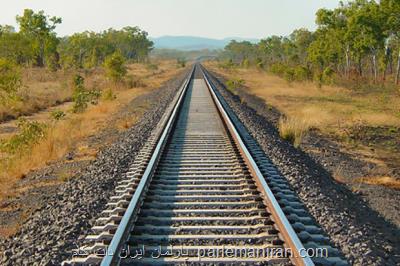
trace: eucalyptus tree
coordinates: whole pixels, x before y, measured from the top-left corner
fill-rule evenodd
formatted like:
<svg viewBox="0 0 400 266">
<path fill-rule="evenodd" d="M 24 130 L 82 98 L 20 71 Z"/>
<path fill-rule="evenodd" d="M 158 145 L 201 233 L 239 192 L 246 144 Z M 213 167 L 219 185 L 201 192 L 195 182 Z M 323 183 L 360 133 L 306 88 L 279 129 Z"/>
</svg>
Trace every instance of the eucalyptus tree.
<svg viewBox="0 0 400 266">
<path fill-rule="evenodd" d="M 36 64 L 41 67 L 45 66 L 45 61 L 46 51 L 50 53 L 55 51 L 54 47 L 58 44 L 55 32 L 54 31 L 57 25 L 61 23 L 62 19 L 54 16 L 50 17 L 44 14 L 44 11 L 35 12 L 30 9 L 25 9 L 22 16 L 17 16 L 16 19 L 19 25 L 21 34 L 26 36 L 32 40 L 31 47 L 35 54 L 36 60 Z"/>
</svg>

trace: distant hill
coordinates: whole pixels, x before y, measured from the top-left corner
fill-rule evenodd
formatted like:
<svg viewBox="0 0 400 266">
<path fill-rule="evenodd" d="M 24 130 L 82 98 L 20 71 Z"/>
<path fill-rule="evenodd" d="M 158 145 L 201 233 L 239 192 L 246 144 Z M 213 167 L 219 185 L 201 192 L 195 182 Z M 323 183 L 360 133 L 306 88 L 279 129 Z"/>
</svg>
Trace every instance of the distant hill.
<svg viewBox="0 0 400 266">
<path fill-rule="evenodd" d="M 154 43 L 155 48 L 164 49 L 170 49 L 185 50 L 187 51 L 192 50 L 196 50 L 211 49 L 209 50 L 218 49 L 222 49 L 232 40 L 242 41 L 245 40 L 252 42 L 258 42 L 258 39 L 249 39 L 232 37 L 221 39 L 216 39 L 200 37 L 190 36 L 161 36 L 163 37 L 150 38 Z"/>
</svg>

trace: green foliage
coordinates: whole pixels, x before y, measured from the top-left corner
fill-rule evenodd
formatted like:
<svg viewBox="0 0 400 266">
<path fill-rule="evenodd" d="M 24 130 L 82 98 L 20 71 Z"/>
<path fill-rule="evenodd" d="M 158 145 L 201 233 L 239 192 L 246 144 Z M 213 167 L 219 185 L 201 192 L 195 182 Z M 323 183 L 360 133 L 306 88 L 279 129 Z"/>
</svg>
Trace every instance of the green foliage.
<svg viewBox="0 0 400 266">
<path fill-rule="evenodd" d="M 278 75 L 282 75 L 286 72 L 287 66 L 283 65 L 285 64 L 279 63 L 275 63 L 270 66 L 270 71 L 275 74 Z"/>
<path fill-rule="evenodd" d="M 295 79 L 295 72 L 293 68 L 288 67 L 285 71 L 283 76 L 285 80 L 289 82 L 293 82 Z"/>
<path fill-rule="evenodd" d="M 256 46 L 250 42 L 246 41 L 238 42 L 234 40 L 233 40 L 225 47 L 224 51 L 221 56 L 222 60 L 225 61 L 229 60 L 231 64 L 245 66 L 243 67 L 247 67 L 248 65 L 256 60 L 255 55 L 256 50 Z"/>
<path fill-rule="evenodd" d="M 116 99 L 116 96 L 111 88 L 108 89 L 103 91 L 102 96 L 101 95 L 102 100 L 107 101 L 111 101 Z"/>
<path fill-rule="evenodd" d="M 77 33 L 63 38 L 58 38 L 55 32 L 56 27 L 62 22 L 62 18 L 48 16 L 42 11 L 35 12 L 30 9 L 25 9 L 22 15 L 15 17 L 20 29 L 17 33 L 12 26 L 6 25 L 0 25 L 0 58 L 5 58 L 19 65 L 32 65 L 42 67 L 47 66 L 50 70 L 55 71 L 62 67 L 85 68 L 93 68 L 102 65 L 106 57 L 110 56 L 118 50 L 126 60 L 137 62 L 145 62 L 150 52 L 153 48 L 153 44 L 148 38 L 148 34 L 137 27 L 125 27 L 121 30 L 109 29 L 100 33 L 90 32 Z"/>
<path fill-rule="evenodd" d="M 322 79 L 325 84 L 332 84 L 333 82 L 334 71 L 329 67 L 328 67 L 326 68 L 325 68 L 322 74 Z"/>
<path fill-rule="evenodd" d="M 18 121 L 19 134 L 13 135 L 10 139 L 0 142 L 0 150 L 10 153 L 16 153 L 22 149 L 26 149 L 37 143 L 40 140 L 46 136 L 46 130 L 47 126 L 45 124 L 34 121 L 29 121 L 25 119 L 20 118 Z"/>
<path fill-rule="evenodd" d="M 54 32 L 56 26 L 62 22 L 61 18 L 57 17 L 50 17 L 44 14 L 44 11 L 40 11 L 36 13 L 30 9 L 25 9 L 22 16 L 17 16 L 17 21 L 19 25 L 21 34 L 28 37 L 30 40 L 32 50 L 35 57 L 37 66 L 45 66 L 45 60 L 48 55 L 54 53 L 57 47 L 58 41 Z"/>
<path fill-rule="evenodd" d="M 120 52 L 116 52 L 111 55 L 107 57 L 105 61 L 104 66 L 105 67 L 107 76 L 113 81 L 115 82 L 122 81 L 127 72 L 127 69 L 125 65 L 125 59 Z"/>
<path fill-rule="evenodd" d="M 84 85 L 84 79 L 81 75 L 76 75 L 73 82 L 74 84 L 73 99 L 74 105 L 73 103 L 72 111 L 75 113 L 79 113 L 85 111 L 89 104 L 89 103 L 96 104 L 97 104 L 98 99 L 101 95 L 100 91 L 94 90 L 87 90 Z"/>
<path fill-rule="evenodd" d="M 237 89 L 243 86 L 244 86 L 245 82 L 243 79 L 231 79 L 227 81 L 226 82 L 226 86 L 227 90 L 234 94 L 238 93 L 237 92 Z"/>
<path fill-rule="evenodd" d="M 374 84 L 378 83 L 378 75 L 382 81 L 389 79 L 400 82 L 400 0 L 384 0 L 380 1 L 364 0 L 354 0 L 352 1 L 340 2 L 339 6 L 333 10 L 321 9 L 316 13 L 317 28 L 315 32 L 311 32 L 305 29 L 297 29 L 287 37 L 277 36 L 271 36 L 261 40 L 257 44 L 233 41 L 226 46 L 219 58 L 225 62 L 231 62 L 235 65 L 245 67 L 251 65 L 268 69 L 273 73 L 280 75 L 289 81 L 296 80 L 308 80 L 315 76 L 318 84 L 337 82 L 338 77 L 349 81 L 353 79 L 366 80 L 371 80 Z"/>
<path fill-rule="evenodd" d="M 294 79 L 298 81 L 303 81 L 310 80 L 312 76 L 311 70 L 307 68 L 308 67 L 298 65 L 294 69 Z"/>
<path fill-rule="evenodd" d="M 147 33 L 141 30 L 137 27 L 126 27 L 121 30 L 110 29 L 101 33 L 87 32 L 77 33 L 62 39 L 58 49 L 59 51 L 62 63 L 65 67 L 86 68 L 92 68 L 103 64 L 105 59 L 118 51 L 126 60 L 137 62 L 143 62 L 147 59 L 148 55 L 152 49 L 153 44 L 147 37 Z"/>
<path fill-rule="evenodd" d="M 66 116 L 65 112 L 64 112 L 61 110 L 53 110 L 50 115 L 53 120 L 57 121 L 61 120 Z"/>
<path fill-rule="evenodd" d="M 21 75 L 18 67 L 13 63 L 5 59 L 0 58 L 0 100 L 3 97 L 14 97 L 19 88 L 22 86 L 21 79 Z M 1 94 L 2 92 L 4 95 Z"/>
</svg>

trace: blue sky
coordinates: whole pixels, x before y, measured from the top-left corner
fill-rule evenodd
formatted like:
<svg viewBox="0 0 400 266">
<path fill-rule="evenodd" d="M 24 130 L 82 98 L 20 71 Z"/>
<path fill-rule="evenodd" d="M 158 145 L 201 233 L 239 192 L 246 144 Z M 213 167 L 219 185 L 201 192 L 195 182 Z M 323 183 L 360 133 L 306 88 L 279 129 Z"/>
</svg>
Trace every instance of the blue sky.
<svg viewBox="0 0 400 266">
<path fill-rule="evenodd" d="M 0 0 L 0 24 L 8 24 L 15 25 L 15 14 L 21 14 L 24 8 L 30 8 L 36 10 L 43 10 L 48 14 L 63 17 L 63 23 L 56 28 L 59 35 L 65 35 L 86 30 L 100 31 L 111 27 L 118 28 L 129 25 L 138 26 L 148 32 L 150 36 L 156 37 L 164 35 L 189 35 L 215 38 L 234 37 L 261 38 L 271 35 L 287 35 L 295 29 L 302 27 L 315 29 L 315 12 L 320 8 L 335 8 L 340 1 L 332 0 L 190 0 Z"/>
</svg>

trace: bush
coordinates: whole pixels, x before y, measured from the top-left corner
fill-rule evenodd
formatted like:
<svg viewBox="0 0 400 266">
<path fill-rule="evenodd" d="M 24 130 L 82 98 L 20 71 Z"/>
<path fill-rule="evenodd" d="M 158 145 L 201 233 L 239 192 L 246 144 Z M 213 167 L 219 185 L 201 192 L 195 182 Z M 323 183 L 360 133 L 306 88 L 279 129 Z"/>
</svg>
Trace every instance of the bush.
<svg viewBox="0 0 400 266">
<path fill-rule="evenodd" d="M 120 52 L 116 52 L 106 58 L 104 64 L 106 71 L 107 76 L 113 81 L 116 82 L 121 81 L 126 74 L 127 73 L 127 69 L 125 65 L 125 59 L 121 53 Z"/>
<path fill-rule="evenodd" d="M 328 67 L 326 68 L 325 68 L 322 74 L 322 80 L 324 84 L 332 84 L 333 82 L 334 76 L 334 72 L 332 68 Z"/>
<path fill-rule="evenodd" d="M 73 103 L 72 111 L 75 113 L 83 112 L 88 106 L 89 102 L 93 104 L 97 104 L 98 99 L 101 95 L 100 91 L 96 90 L 93 90 L 89 91 L 85 89 L 84 84 L 84 79 L 81 75 L 76 75 L 74 78 L 74 86 L 73 99 L 74 105 Z"/>
<path fill-rule="evenodd" d="M 226 82 L 226 86 L 227 90 L 234 94 L 236 94 L 238 88 L 244 85 L 244 80 L 242 79 L 231 79 Z"/>
<path fill-rule="evenodd" d="M 289 82 L 293 82 L 295 79 L 295 72 L 292 68 L 288 67 L 287 67 L 285 71 L 283 76 L 285 80 Z"/>
<path fill-rule="evenodd" d="M 53 111 L 52 111 L 50 115 L 52 118 L 52 119 L 57 121 L 62 119 L 66 116 L 65 112 L 64 112 L 60 110 L 55 110 Z"/>
<path fill-rule="evenodd" d="M 313 79 L 316 83 L 318 88 L 321 88 L 323 83 L 323 74 L 318 72 L 316 74 L 315 72 Z"/>
<path fill-rule="evenodd" d="M 248 59 L 247 58 L 243 60 L 241 64 L 243 66 L 241 67 L 248 68 L 250 64 L 250 63 Z"/>
<path fill-rule="evenodd" d="M 304 66 L 298 66 L 294 68 L 294 76 L 295 80 L 302 81 L 310 80 L 312 75 L 311 71 L 306 67 Z"/>
<path fill-rule="evenodd" d="M 10 97 L 14 97 L 16 94 L 18 90 L 22 86 L 20 70 L 19 69 L 15 64 L 5 59 L 0 58 L 0 91 L 6 94 L 6 96 Z"/>
<path fill-rule="evenodd" d="M 270 71 L 275 74 L 280 76 L 284 74 L 286 72 L 287 66 L 286 66 L 283 64 L 279 63 L 275 63 L 270 66 Z"/>
<path fill-rule="evenodd" d="M 32 147 L 31 146 L 36 143 L 41 139 L 45 137 L 46 133 L 46 125 L 42 123 L 35 121 L 27 121 L 26 119 L 20 118 L 18 121 L 17 125 L 20 131 L 19 133 L 13 136 L 9 139 L 7 141 L 3 141 L 0 145 L 1 150 L 11 153 L 19 152 L 21 149 Z"/>
</svg>

